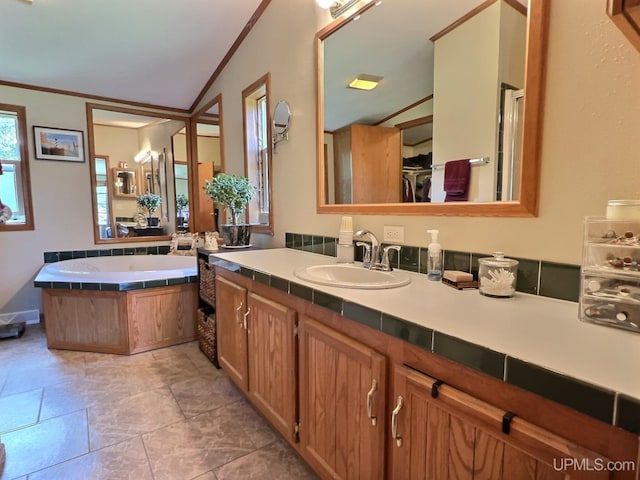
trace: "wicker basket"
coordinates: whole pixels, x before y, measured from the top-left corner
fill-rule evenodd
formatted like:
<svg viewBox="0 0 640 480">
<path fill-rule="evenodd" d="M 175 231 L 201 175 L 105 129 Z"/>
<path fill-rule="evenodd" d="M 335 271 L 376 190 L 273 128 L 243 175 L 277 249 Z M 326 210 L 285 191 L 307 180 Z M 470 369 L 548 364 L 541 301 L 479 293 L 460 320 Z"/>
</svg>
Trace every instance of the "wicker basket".
<svg viewBox="0 0 640 480">
<path fill-rule="evenodd" d="M 220 368 L 217 355 L 216 334 L 216 321 L 215 314 L 211 308 L 206 307 L 198 309 L 198 334 L 199 348 L 212 363 L 218 368 Z"/>
<path fill-rule="evenodd" d="M 198 259 L 199 281 L 199 294 L 201 299 L 211 306 L 215 308 L 215 274 L 214 267 L 201 258 Z"/>
</svg>

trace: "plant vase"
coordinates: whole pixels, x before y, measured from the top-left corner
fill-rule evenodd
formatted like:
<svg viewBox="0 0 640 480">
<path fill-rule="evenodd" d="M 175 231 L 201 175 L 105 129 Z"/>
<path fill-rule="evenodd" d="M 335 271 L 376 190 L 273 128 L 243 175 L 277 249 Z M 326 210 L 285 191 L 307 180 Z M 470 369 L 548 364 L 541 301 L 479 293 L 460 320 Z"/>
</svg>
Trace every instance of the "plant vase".
<svg viewBox="0 0 640 480">
<path fill-rule="evenodd" d="M 149 227 L 157 227 L 159 224 L 159 218 L 157 217 L 147 217 L 146 219 L 148 228 Z"/>
<path fill-rule="evenodd" d="M 249 224 L 242 224 L 238 225 L 230 224 L 222 225 L 222 233 L 225 246 L 236 247 L 243 247 L 250 245 L 251 228 L 253 226 Z"/>
</svg>

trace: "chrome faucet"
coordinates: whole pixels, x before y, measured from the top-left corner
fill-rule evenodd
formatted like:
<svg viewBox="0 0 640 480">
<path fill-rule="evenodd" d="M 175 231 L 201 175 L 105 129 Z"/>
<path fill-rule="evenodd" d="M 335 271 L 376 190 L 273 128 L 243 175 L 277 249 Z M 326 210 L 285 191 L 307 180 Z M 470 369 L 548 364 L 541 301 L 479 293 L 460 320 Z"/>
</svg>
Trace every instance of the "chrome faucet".
<svg viewBox="0 0 640 480">
<path fill-rule="evenodd" d="M 356 242 L 356 246 L 361 246 L 365 249 L 363 257 L 363 267 L 374 270 L 388 271 L 392 271 L 393 269 L 390 263 L 389 254 L 389 250 L 400 251 L 401 247 L 397 245 L 391 245 L 387 246 L 382 249 L 382 256 L 379 242 L 376 236 L 369 230 L 360 230 L 354 233 L 354 237 L 368 236 L 371 241 L 371 247 L 368 243 L 362 242 Z"/>
<path fill-rule="evenodd" d="M 361 242 L 357 242 L 356 245 L 365 247 L 365 254 L 363 260 L 363 267 L 370 269 L 376 269 L 380 265 L 379 248 L 379 243 L 377 238 L 371 231 L 367 230 L 360 230 L 354 233 L 354 237 L 368 236 L 371 241 L 371 246 L 369 250 L 367 243 Z"/>
<path fill-rule="evenodd" d="M 393 269 L 390 263 L 389 256 L 389 250 L 394 250 L 399 253 L 401 249 L 401 247 L 397 245 L 391 245 L 383 248 L 383 253 L 382 258 L 379 269 L 383 271 L 392 271 Z"/>
</svg>

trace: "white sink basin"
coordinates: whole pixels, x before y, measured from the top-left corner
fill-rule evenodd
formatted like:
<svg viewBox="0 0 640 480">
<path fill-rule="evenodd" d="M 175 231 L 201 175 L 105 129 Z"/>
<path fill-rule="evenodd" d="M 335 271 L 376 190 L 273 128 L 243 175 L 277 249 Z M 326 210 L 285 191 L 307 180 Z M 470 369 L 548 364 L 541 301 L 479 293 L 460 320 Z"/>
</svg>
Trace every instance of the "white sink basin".
<svg viewBox="0 0 640 480">
<path fill-rule="evenodd" d="M 395 270 L 389 272 L 367 269 L 360 266 L 340 264 L 329 264 L 327 265 L 319 265 L 300 267 L 294 271 L 294 275 L 300 279 L 319 284 L 337 287 L 360 289 L 385 289 L 398 287 L 409 284 L 411 280 L 409 276 Z"/>
</svg>

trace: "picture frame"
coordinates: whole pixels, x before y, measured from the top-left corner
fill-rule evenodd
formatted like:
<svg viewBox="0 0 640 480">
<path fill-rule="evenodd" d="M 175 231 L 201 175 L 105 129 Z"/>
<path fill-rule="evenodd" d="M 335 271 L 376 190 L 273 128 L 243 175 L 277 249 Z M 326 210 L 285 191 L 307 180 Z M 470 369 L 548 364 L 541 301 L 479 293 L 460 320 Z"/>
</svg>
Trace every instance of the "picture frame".
<svg viewBox="0 0 640 480">
<path fill-rule="evenodd" d="M 33 126 L 35 149 L 35 158 L 41 160 L 47 160 L 76 162 L 81 163 L 85 162 L 84 138 L 83 131 L 55 128 L 40 126 Z"/>
</svg>

